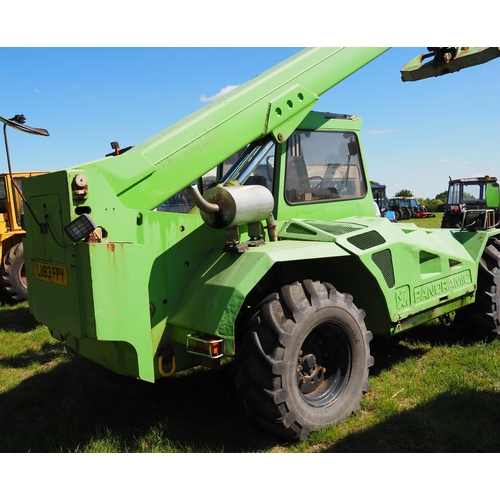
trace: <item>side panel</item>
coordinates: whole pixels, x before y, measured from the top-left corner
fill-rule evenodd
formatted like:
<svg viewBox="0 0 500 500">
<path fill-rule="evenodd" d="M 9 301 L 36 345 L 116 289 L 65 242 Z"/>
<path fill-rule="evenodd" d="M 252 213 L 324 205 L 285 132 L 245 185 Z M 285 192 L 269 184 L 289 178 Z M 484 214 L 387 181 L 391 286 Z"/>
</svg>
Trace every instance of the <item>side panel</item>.
<svg viewBox="0 0 500 500">
<path fill-rule="evenodd" d="M 332 241 L 360 260 L 364 267 L 358 270 L 364 274 L 353 278 L 361 280 L 365 276 L 373 276 L 376 280 L 388 312 L 390 323 L 385 325 L 385 330 L 374 330 L 375 334 L 386 335 L 399 332 L 474 302 L 477 280 L 478 262 L 490 233 L 460 233 L 442 229 L 424 230 L 413 224 L 393 224 L 384 218 L 372 218 L 352 217 L 347 219 L 331 222 L 293 220 L 283 227 L 280 233 L 280 238 L 301 239 L 320 239 Z M 349 285 L 343 290 L 364 297 L 363 286 L 360 280 L 358 287 Z M 457 240 L 459 233 L 461 238 L 467 238 L 467 242 Z"/>
<path fill-rule="evenodd" d="M 129 373 L 137 355 L 139 371 L 138 375 L 141 379 L 153 381 L 154 377 L 149 300 L 148 299 L 148 283 L 144 278 L 148 272 L 144 246 L 135 244 L 109 243 L 88 245 L 89 264 L 94 294 L 93 311 L 87 311 L 86 318 L 94 316 L 96 341 L 128 343 L 133 349 L 121 348 L 122 357 L 118 359 L 119 366 L 111 366 L 112 370 L 122 373 Z M 109 366 L 109 361 L 97 358 L 96 361 Z M 86 247 L 81 244 L 83 252 Z"/>
<path fill-rule="evenodd" d="M 349 254 L 336 245 L 317 242 L 280 241 L 253 248 L 241 254 L 227 252 L 223 253 L 217 249 L 211 251 L 206 254 L 185 284 L 169 319 L 168 324 L 230 339 L 234 336 L 234 322 L 247 295 L 276 262 L 292 262 L 304 259 L 315 259 L 341 257 Z"/>
</svg>

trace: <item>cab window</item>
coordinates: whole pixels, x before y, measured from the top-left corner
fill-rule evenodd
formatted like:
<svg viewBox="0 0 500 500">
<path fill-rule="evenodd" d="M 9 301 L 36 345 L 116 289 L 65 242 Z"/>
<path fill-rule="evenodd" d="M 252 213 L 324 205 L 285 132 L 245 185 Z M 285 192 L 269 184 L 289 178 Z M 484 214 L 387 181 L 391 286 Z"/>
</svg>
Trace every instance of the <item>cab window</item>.
<svg viewBox="0 0 500 500">
<path fill-rule="evenodd" d="M 367 185 L 363 175 L 358 141 L 356 135 L 350 132 L 312 131 L 295 131 L 288 141 L 285 180 L 285 198 L 288 203 L 295 204 L 346 199 L 363 198 L 367 192 Z"/>
</svg>

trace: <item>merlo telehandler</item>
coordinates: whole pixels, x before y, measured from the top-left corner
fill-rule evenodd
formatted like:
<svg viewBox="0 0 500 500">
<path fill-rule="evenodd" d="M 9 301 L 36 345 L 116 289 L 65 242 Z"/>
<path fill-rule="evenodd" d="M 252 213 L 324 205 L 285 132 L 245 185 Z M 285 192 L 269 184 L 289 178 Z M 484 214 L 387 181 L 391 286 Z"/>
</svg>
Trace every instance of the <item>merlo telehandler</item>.
<svg viewBox="0 0 500 500">
<path fill-rule="evenodd" d="M 267 430 L 287 440 L 305 439 L 311 430 L 333 425 L 358 410 L 363 394 L 369 390 L 370 344 L 373 335 L 387 337 L 466 308 L 477 317 L 477 326 L 493 336 L 499 332 L 500 229 L 483 224 L 470 229 L 422 229 L 411 223 L 394 223 L 376 215 L 360 135 L 361 117 L 313 110 L 319 96 L 385 52 L 387 48 L 306 48 L 144 142 L 120 154 L 27 180 L 23 189 L 34 216 L 28 217 L 25 243 L 30 309 L 38 321 L 47 325 L 52 336 L 84 356 L 120 374 L 152 382 L 198 365 L 217 369 L 222 360 L 233 357 L 237 395 L 254 418 Z M 401 73 L 406 80 L 443 74 L 443 50 L 437 51 L 434 69 L 422 61 Z M 499 204 L 498 185 L 488 192 L 489 201 Z M 226 160 L 243 149 L 229 169 Z M 449 73 L 458 70 L 453 58 Z M 461 57 L 464 66 L 471 60 Z"/>
</svg>

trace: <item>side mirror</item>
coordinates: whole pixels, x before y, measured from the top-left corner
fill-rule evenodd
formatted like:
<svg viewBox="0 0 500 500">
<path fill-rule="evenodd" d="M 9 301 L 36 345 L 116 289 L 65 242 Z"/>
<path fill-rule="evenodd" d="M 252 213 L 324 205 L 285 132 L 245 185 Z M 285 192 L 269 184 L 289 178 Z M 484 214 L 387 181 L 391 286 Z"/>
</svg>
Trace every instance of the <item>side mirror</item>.
<svg viewBox="0 0 500 500">
<path fill-rule="evenodd" d="M 7 119 L 0 116 L 0 121 L 7 125 L 8 125 L 20 131 L 36 135 L 47 136 L 51 135 L 46 129 L 40 128 L 34 128 L 24 124 L 26 120 L 25 116 L 21 114 L 22 115 L 15 115 L 12 119 Z"/>
<path fill-rule="evenodd" d="M 487 207 L 500 207 L 500 187 L 498 183 L 490 183 L 486 185 L 486 203 Z"/>
</svg>

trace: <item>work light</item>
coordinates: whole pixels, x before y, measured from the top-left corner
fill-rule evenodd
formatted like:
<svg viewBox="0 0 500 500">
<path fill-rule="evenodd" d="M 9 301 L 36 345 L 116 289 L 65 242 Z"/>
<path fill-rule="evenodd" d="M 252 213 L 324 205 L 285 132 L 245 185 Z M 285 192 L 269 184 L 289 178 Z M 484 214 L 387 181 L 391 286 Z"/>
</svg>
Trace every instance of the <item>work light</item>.
<svg viewBox="0 0 500 500">
<path fill-rule="evenodd" d="M 75 243 L 87 237 L 96 229 L 96 225 L 89 215 L 84 213 L 77 218 L 72 221 L 71 223 L 64 227 L 64 229 L 69 238 Z"/>
</svg>

